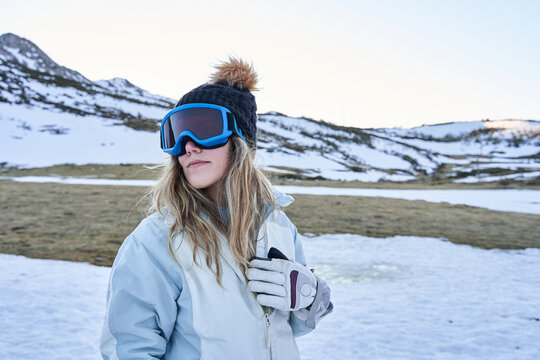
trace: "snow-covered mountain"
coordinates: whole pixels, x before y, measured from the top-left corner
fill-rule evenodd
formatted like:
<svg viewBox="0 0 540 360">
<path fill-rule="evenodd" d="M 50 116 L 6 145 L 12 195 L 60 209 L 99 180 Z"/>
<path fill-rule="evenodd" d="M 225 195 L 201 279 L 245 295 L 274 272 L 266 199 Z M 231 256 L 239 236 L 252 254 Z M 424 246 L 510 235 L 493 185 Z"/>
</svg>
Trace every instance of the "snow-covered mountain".
<svg viewBox="0 0 540 360">
<path fill-rule="evenodd" d="M 261 115 L 259 125 L 259 152 L 270 153 L 266 162 L 267 168 L 274 168 L 294 174 L 335 179 L 371 181 L 385 180 L 409 180 L 414 178 L 449 179 L 459 182 L 491 181 L 516 178 L 537 178 L 540 174 L 540 122 L 515 120 L 462 122 L 423 126 L 410 129 L 383 128 L 379 129 L 363 129 L 339 126 L 307 119 L 291 118 L 275 113 Z"/>
<path fill-rule="evenodd" d="M 500 180 L 506 178 L 537 178 L 540 174 L 540 122 L 517 120 L 461 122 L 425 126 L 409 129 L 363 129 L 340 126 L 304 118 L 292 118 L 275 112 L 259 115 L 258 154 L 257 160 L 262 167 L 278 176 L 296 179 L 309 178 L 373 181 L 382 180 L 408 180 L 421 178 L 442 179 L 447 178 L 456 181 Z M 91 163 L 155 163 L 165 158 L 158 145 L 158 124 L 163 115 L 175 105 L 173 99 L 151 94 L 123 79 L 92 81 L 77 72 L 57 64 L 30 41 L 13 34 L 0 35 L 0 161 L 0 166 L 35 167 L 66 163 L 84 164 Z"/>
<path fill-rule="evenodd" d="M 77 72 L 59 65 L 50 58 L 32 42 L 11 33 L 0 35 L 0 102 L 16 105 L 25 105 L 33 108 L 55 112 L 67 113 L 80 116 L 92 116 L 123 121 L 130 125 L 152 130 L 156 129 L 155 119 L 159 118 L 164 111 L 174 105 L 173 100 L 168 98 L 152 94 L 132 84 L 127 80 L 118 78 L 93 82 Z"/>
</svg>

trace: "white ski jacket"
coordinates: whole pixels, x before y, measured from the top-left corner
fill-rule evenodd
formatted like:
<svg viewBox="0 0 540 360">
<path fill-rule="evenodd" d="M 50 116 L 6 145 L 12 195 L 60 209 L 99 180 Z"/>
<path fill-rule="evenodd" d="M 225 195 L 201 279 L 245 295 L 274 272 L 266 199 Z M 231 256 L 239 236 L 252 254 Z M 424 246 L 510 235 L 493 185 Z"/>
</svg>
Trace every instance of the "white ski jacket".
<svg viewBox="0 0 540 360">
<path fill-rule="evenodd" d="M 107 309 L 101 337 L 101 352 L 104 360 L 133 359 L 233 359 L 237 360 L 266 359 L 300 359 L 295 338 L 313 330 L 304 324 L 308 311 L 304 309 L 293 312 L 270 309 L 264 310 L 248 287 L 243 275 L 234 258 L 226 239 L 221 237 L 222 289 L 216 281 L 215 275 L 205 264 L 205 255 L 200 250 L 197 254 L 199 266 L 193 263 L 191 242 L 182 232 L 174 239 L 175 259 L 171 256 L 168 246 L 168 233 L 171 222 L 156 213 L 143 220 L 122 244 L 111 270 L 107 295 Z M 267 217 L 260 229 L 256 250 L 256 256 L 267 257 L 270 247 L 276 247 L 289 259 L 306 265 L 303 249 L 296 228 L 282 211 L 267 208 Z M 278 205 L 285 207 L 294 201 L 292 197 L 275 192 Z M 327 308 L 321 308 L 314 319 L 316 323 L 333 309 L 331 302 Z"/>
</svg>

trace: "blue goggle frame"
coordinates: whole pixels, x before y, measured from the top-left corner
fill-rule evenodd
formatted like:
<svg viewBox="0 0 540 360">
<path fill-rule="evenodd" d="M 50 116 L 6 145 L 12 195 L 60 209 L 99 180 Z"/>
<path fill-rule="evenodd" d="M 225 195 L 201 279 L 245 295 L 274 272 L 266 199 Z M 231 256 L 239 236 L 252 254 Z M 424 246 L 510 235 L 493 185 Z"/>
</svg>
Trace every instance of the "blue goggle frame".
<svg viewBox="0 0 540 360">
<path fill-rule="evenodd" d="M 184 145 L 184 139 L 189 138 L 199 146 L 202 148 L 214 148 L 222 146 L 226 144 L 230 136 L 235 133 L 238 135 L 245 141 L 245 139 L 241 131 L 237 126 L 237 123 L 235 118 L 231 111 L 222 106 L 204 103 L 193 103 L 189 104 L 186 104 L 176 107 L 167 113 L 161 122 L 160 135 L 161 148 L 162 148 L 164 152 L 174 156 L 183 155 L 185 152 Z M 170 123 L 170 116 L 180 111 L 194 108 L 207 108 L 219 110 L 221 113 L 222 129 L 221 133 L 212 136 L 205 139 L 200 139 L 190 130 L 185 130 L 180 133 L 176 139 L 174 146 L 171 148 L 167 148 L 165 142 L 165 137 L 163 133 L 165 123 L 169 120 L 169 126 L 173 126 Z M 232 119 L 232 127 L 229 123 L 229 115 Z"/>
</svg>

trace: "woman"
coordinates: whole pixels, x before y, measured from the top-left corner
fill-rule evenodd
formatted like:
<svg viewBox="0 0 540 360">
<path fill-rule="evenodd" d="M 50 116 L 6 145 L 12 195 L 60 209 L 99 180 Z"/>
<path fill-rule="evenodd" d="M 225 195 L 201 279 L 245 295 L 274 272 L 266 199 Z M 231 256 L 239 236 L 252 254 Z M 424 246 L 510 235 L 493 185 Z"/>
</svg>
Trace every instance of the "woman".
<svg viewBox="0 0 540 360">
<path fill-rule="evenodd" d="M 295 338 L 312 330 L 320 319 L 331 311 L 330 290 L 323 280 L 307 268 L 302 246 L 295 227 L 280 209 L 293 202 L 293 198 L 273 191 L 269 182 L 254 165 L 256 142 L 256 103 L 251 91 L 255 90 L 257 76 L 252 67 L 241 60 L 232 58 L 219 65 L 210 82 L 189 91 L 163 119 L 161 129 L 161 148 L 172 157 L 152 191 L 151 214 L 127 237 L 119 251 L 112 267 L 107 296 L 107 308 L 101 340 L 101 352 L 105 359 L 300 359 Z"/>
</svg>

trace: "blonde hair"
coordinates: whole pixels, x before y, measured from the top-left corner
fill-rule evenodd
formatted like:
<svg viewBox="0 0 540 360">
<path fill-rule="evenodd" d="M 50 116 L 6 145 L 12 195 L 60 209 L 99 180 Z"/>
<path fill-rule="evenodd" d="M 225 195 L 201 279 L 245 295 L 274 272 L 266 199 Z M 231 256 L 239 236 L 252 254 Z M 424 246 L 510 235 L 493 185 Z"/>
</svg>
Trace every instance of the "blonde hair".
<svg viewBox="0 0 540 360">
<path fill-rule="evenodd" d="M 185 178 L 177 157 L 171 156 L 170 161 L 161 165 L 162 171 L 156 185 L 150 189 L 151 203 L 147 213 L 157 212 L 165 217 L 165 212 L 175 220 L 170 228 L 168 236 L 169 250 L 174 259 L 173 239 L 182 232 L 193 243 L 193 261 L 198 265 L 196 254 L 199 248 L 206 254 L 206 264 L 216 275 L 216 281 L 221 285 L 222 270 L 219 255 L 221 251 L 218 232 L 225 236 L 235 259 L 246 278 L 249 259 L 255 255 L 255 243 L 258 230 L 264 218 L 266 206 L 277 207 L 269 180 L 254 166 L 255 150 L 248 147 L 246 143 L 237 136 L 230 137 L 231 149 L 229 167 L 225 176 L 218 184 L 222 189 L 218 204 L 227 204 L 229 219 L 224 219 L 215 203 L 200 190 L 193 188 Z M 216 264 L 216 270 L 212 270 L 212 263 Z"/>
</svg>

